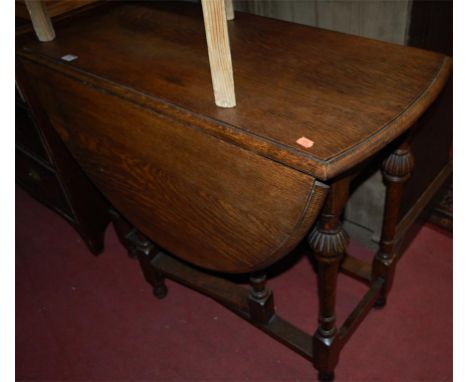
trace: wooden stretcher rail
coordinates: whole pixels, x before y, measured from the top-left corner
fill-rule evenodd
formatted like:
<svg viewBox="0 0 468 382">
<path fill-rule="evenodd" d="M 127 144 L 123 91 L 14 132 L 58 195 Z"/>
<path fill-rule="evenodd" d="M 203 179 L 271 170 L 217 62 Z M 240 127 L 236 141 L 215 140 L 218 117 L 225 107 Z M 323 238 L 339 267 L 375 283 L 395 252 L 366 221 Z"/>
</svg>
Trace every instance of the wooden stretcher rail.
<svg viewBox="0 0 468 382">
<path fill-rule="evenodd" d="M 307 359 L 313 361 L 312 344 L 312 336 L 304 332 L 275 314 L 271 318 L 268 322 L 263 324 L 255 321 L 250 317 L 248 298 L 248 290 L 233 283 L 198 270 L 177 260 L 171 256 L 161 251 L 154 258 L 151 263 L 154 268 L 161 272 L 167 277 L 198 291 L 212 298 L 240 316 Z"/>
<path fill-rule="evenodd" d="M 341 271 L 349 276 L 354 278 L 367 284 L 371 281 L 372 275 L 372 268 L 371 264 L 347 254 L 344 258 L 340 266 Z"/>
<path fill-rule="evenodd" d="M 275 313 L 268 322 L 263 324 L 253 320 L 249 311 L 248 290 L 224 279 L 204 272 L 184 263 L 161 251 L 151 261 L 152 266 L 166 277 L 183 284 L 212 298 L 240 316 L 307 359 L 313 362 L 313 336 L 304 332 L 279 316 Z M 378 297 L 384 283 L 383 279 L 379 278 L 372 282 L 369 290 L 349 316 L 339 330 L 337 340 L 333 345 L 342 348 L 372 308 Z"/>
<path fill-rule="evenodd" d="M 374 281 L 373 281 L 370 288 L 363 298 L 349 316 L 339 330 L 337 339 L 338 339 L 337 345 L 341 349 L 346 343 L 360 324 L 370 311 L 374 305 L 378 298 L 384 284 L 384 279 L 378 278 Z"/>
</svg>

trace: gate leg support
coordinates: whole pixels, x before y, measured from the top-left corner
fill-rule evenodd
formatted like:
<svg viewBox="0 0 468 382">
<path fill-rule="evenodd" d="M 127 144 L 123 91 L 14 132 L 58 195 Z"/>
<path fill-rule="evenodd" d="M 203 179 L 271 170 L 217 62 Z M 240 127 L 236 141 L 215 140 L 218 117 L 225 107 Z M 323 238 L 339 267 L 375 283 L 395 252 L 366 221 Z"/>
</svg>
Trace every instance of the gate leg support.
<svg viewBox="0 0 468 382">
<path fill-rule="evenodd" d="M 383 225 L 380 246 L 373 262 L 372 275 L 373 280 L 380 277 L 384 279 L 384 284 L 381 294 L 375 304 L 376 309 L 385 306 L 387 297 L 392 285 L 398 256 L 396 250 L 397 244 L 395 236 L 397 223 L 398 223 L 403 189 L 404 184 L 409 178 L 414 166 L 414 160 L 410 150 L 410 135 L 403 142 L 383 163 L 382 169 L 383 177 L 386 187 L 386 195 Z"/>
<path fill-rule="evenodd" d="M 163 274 L 158 270 L 153 267 L 151 263 L 153 259 L 159 251 L 159 248 L 142 234 L 137 231 L 133 231 L 135 232 L 131 239 L 134 245 L 136 255 L 140 264 L 142 272 L 146 281 L 153 287 L 153 294 L 159 299 L 163 299 L 167 294 L 167 288 L 164 281 L 165 280 Z"/>
<path fill-rule="evenodd" d="M 263 324 L 268 323 L 275 313 L 273 294 L 270 289 L 266 287 L 266 276 L 264 272 L 250 276 L 250 280 L 251 288 L 249 292 L 248 299 L 250 314 L 251 318 L 255 321 Z"/>
<path fill-rule="evenodd" d="M 319 302 L 319 326 L 313 337 L 313 343 L 314 365 L 319 372 L 319 380 L 324 381 L 333 380 L 335 367 L 337 363 L 340 349 L 336 340 L 337 330 L 335 322 L 335 306 L 337 279 L 340 263 L 345 253 L 349 240 L 347 233 L 343 230 L 340 219 L 341 214 L 348 198 L 349 188 L 349 178 L 344 178 L 332 184 L 318 222 L 308 238 L 308 243 L 317 262 L 318 272 Z"/>
</svg>

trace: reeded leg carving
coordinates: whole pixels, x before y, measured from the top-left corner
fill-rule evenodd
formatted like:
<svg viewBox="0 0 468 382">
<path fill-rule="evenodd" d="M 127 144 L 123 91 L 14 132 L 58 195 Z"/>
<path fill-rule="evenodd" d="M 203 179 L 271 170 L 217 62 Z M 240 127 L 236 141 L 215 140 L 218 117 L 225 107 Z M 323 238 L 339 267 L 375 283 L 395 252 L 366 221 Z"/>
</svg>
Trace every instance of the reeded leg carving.
<svg viewBox="0 0 468 382">
<path fill-rule="evenodd" d="M 134 246 L 134 250 L 140 264 L 145 279 L 153 288 L 153 294 L 159 299 L 164 298 L 167 294 L 167 288 L 164 282 L 164 278 L 163 274 L 151 265 L 151 260 L 155 257 L 159 250 L 153 243 L 142 234 L 135 230 L 131 236 L 130 239 Z"/>
<path fill-rule="evenodd" d="M 250 276 L 251 288 L 249 292 L 249 306 L 251 318 L 260 323 L 267 323 L 271 319 L 275 312 L 273 294 L 270 289 L 266 285 L 266 274 L 263 272 Z"/>
<path fill-rule="evenodd" d="M 319 301 L 319 326 L 314 336 L 314 365 L 319 372 L 319 380 L 332 380 L 334 369 L 338 361 L 338 347 L 333 345 L 337 332 L 335 321 L 335 308 L 337 277 L 340 264 L 350 239 L 341 226 L 340 216 L 347 201 L 349 189 L 349 178 L 345 178 L 338 181 L 331 186 L 326 202 L 316 226 L 308 237 L 308 242 L 317 261 L 318 269 Z"/>
<path fill-rule="evenodd" d="M 384 278 L 385 282 L 380 296 L 375 305 L 376 309 L 385 306 L 387 296 L 392 286 L 397 260 L 395 232 L 399 217 L 403 187 L 405 183 L 409 178 L 412 172 L 414 165 L 414 159 L 410 150 L 410 140 L 408 136 L 397 150 L 392 153 L 383 163 L 382 170 L 383 178 L 387 188 L 386 195 L 383 224 L 380 247 L 373 261 L 373 279 L 380 277 Z"/>
</svg>

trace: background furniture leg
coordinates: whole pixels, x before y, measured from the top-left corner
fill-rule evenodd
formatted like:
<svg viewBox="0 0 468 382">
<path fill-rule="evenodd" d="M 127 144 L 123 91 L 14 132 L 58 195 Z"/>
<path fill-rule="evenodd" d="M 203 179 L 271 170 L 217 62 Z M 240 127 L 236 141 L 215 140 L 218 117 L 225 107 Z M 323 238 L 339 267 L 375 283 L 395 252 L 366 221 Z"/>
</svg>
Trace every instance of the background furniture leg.
<svg viewBox="0 0 468 382">
<path fill-rule="evenodd" d="M 383 178 L 387 188 L 386 193 L 384 216 L 380 247 L 373 261 L 372 276 L 374 280 L 379 277 L 383 278 L 385 281 L 381 294 L 375 304 L 375 308 L 382 308 L 385 304 L 388 293 L 392 286 L 397 260 L 396 248 L 397 244 L 395 236 L 399 215 L 403 188 L 404 184 L 409 178 L 414 166 L 414 160 L 410 150 L 410 135 L 408 135 L 403 142 L 383 163 L 382 170 Z"/>
<path fill-rule="evenodd" d="M 314 365 L 319 372 L 319 380 L 333 380 L 334 374 L 334 369 L 338 361 L 339 349 L 335 341 L 337 330 L 335 323 L 335 308 L 337 277 L 341 260 L 345 252 L 349 239 L 341 224 L 340 217 L 348 197 L 350 177 L 339 179 L 332 185 L 317 224 L 308 237 L 308 242 L 317 261 L 319 294 L 319 326 L 313 338 Z"/>
<path fill-rule="evenodd" d="M 136 253 L 135 240 L 132 240 L 133 235 L 135 234 L 136 230 L 131 224 L 116 211 L 112 207 L 109 211 L 112 221 L 115 230 L 119 240 L 123 246 L 127 249 L 128 257 L 132 259 L 136 259 L 137 257 Z"/>
</svg>

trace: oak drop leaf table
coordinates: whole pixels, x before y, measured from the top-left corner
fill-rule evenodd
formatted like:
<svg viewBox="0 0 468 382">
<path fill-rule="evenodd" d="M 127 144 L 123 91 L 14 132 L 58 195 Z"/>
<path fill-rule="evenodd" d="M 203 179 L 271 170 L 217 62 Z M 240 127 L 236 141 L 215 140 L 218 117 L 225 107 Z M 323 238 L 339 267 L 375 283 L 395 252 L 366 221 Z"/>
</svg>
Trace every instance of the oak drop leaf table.
<svg viewBox="0 0 468 382">
<path fill-rule="evenodd" d="M 395 232 L 402 188 L 412 171 L 413 161 L 409 146 L 411 128 L 439 94 L 451 73 L 451 59 L 435 53 L 241 13 L 228 25 L 233 61 L 237 106 L 227 110 L 214 105 L 201 9 L 198 5 L 160 2 L 142 3 L 114 3 L 83 12 L 72 21 L 56 23 L 56 39 L 50 42 L 29 42 L 18 52 L 17 73 L 33 111 L 54 128 L 84 171 L 115 207 L 117 226 L 128 249 L 138 257 L 145 277 L 159 298 L 166 296 L 165 276 L 207 294 L 314 363 L 321 379 L 331 379 L 341 349 L 373 306 L 383 306 L 392 283 L 396 262 Z M 272 291 L 267 288 L 265 270 L 294 249 L 306 236 L 318 270 L 320 316 L 318 330 L 311 336 L 275 314 Z M 347 237 L 339 218 L 347 201 L 350 182 L 366 164 L 382 159 L 387 192 L 381 246 L 371 265 L 346 255 Z M 366 283 L 370 289 L 340 329 L 335 326 L 336 281 L 340 269 Z M 224 279 L 222 273 L 250 273 L 251 287 L 249 291 Z"/>
</svg>

